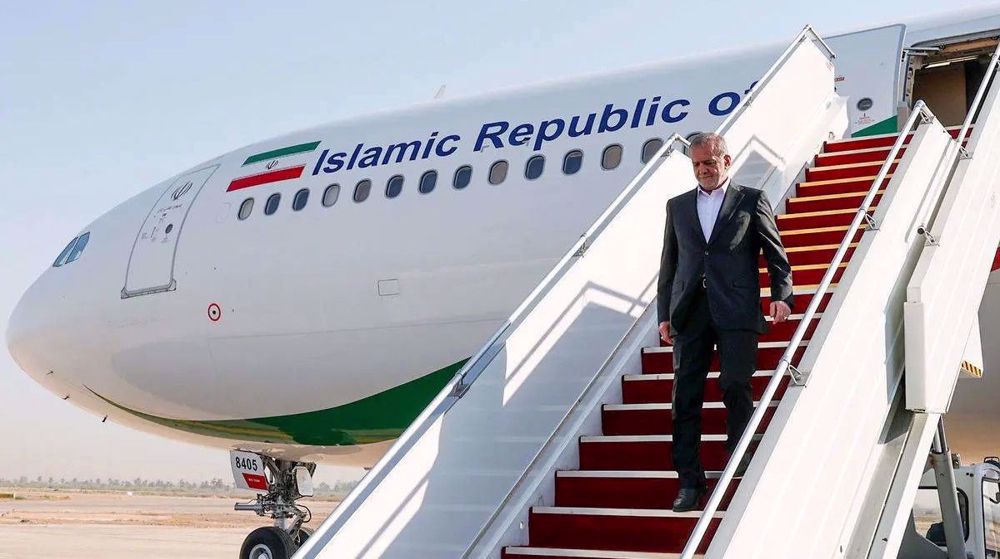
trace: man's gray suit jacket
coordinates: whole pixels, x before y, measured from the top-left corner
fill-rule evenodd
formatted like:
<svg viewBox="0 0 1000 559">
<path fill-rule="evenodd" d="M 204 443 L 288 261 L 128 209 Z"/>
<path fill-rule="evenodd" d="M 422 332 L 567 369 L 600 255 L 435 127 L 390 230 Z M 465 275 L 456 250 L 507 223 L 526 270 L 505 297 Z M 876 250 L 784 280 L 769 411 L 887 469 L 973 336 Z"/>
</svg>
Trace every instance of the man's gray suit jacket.
<svg viewBox="0 0 1000 559">
<path fill-rule="evenodd" d="M 708 306 L 715 325 L 722 330 L 745 329 L 765 333 L 766 325 L 760 304 L 759 256 L 763 250 L 770 278 L 771 301 L 785 301 L 791 309 L 793 304 L 791 268 L 781 242 L 770 204 L 762 190 L 741 186 L 730 182 L 711 234 L 711 239 L 706 243 L 697 210 L 698 187 L 667 201 L 664 239 L 658 284 L 658 316 L 660 322 L 669 321 L 672 335 L 683 331 L 703 277 L 707 283 Z"/>
</svg>

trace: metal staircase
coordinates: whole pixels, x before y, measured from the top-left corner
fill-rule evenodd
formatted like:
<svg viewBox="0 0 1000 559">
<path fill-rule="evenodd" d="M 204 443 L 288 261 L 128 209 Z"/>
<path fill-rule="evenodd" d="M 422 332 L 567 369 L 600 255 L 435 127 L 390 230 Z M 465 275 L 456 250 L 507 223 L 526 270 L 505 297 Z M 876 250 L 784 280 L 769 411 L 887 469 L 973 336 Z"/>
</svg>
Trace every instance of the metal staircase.
<svg viewBox="0 0 1000 559">
<path fill-rule="evenodd" d="M 930 447 L 934 417 L 917 420 L 903 403 L 902 377 L 909 350 L 903 342 L 903 300 L 930 236 L 917 230 L 930 231 L 962 187 L 959 157 L 983 146 L 1000 151 L 1000 119 L 989 118 L 1000 106 L 995 90 L 988 93 L 966 152 L 954 138 L 962 132 L 942 128 L 919 102 L 902 134 L 835 141 L 847 128 L 845 102 L 834 91 L 833 53 L 811 29 L 806 27 L 721 128 L 733 153 L 736 182 L 761 189 L 786 209 L 776 219 L 793 268 L 796 302 L 791 320 L 762 335 L 752 385 L 757 408 L 731 462 L 723 451 L 724 411 L 713 374 L 707 384 L 701 448 L 712 494 L 703 510 L 677 514 L 669 509 L 678 485 L 671 463 L 672 348 L 658 345 L 654 291 L 661 243 L 648 232 L 662 229 L 664 201 L 694 185 L 682 138 L 673 136 L 487 344 L 467 364 L 295 557 L 514 558 L 666 559 L 676 557 L 895 557 L 901 517 L 910 513 L 907 496 Z M 744 478 L 734 478 L 735 464 L 747 449 L 756 453 Z M 958 359 L 934 387 L 958 377 Z M 982 243 L 1000 243 L 1000 221 Z M 888 427 L 907 420 L 901 439 Z M 988 193 L 1000 194 L 1000 179 L 991 180 Z"/>
<path fill-rule="evenodd" d="M 679 488 L 677 473 L 670 462 L 672 441 L 671 399 L 673 380 L 672 346 L 664 345 L 642 349 L 642 374 L 627 374 L 622 377 L 622 403 L 602 405 L 602 435 L 580 437 L 580 469 L 555 472 L 555 506 L 531 508 L 528 546 L 505 548 L 503 558 L 524 557 L 618 559 L 627 557 L 678 558 L 699 517 L 698 513 L 674 513 L 669 509 Z M 786 212 L 776 217 L 792 268 L 796 297 L 794 313 L 786 323 L 770 326 L 768 333 L 760 337 L 756 372 L 752 380 L 755 402 L 758 403 L 823 279 L 854 218 L 883 166 L 890 178 L 899 160 L 888 166 L 883 165 L 899 135 L 894 135 L 827 142 L 785 204 Z M 718 383 L 718 352 L 714 353 L 703 413 L 701 450 L 711 491 L 715 488 L 728 459 L 725 452 L 725 411 Z M 864 222 L 846 245 L 843 262 L 833 269 L 832 282 L 804 330 L 804 338 L 790 363 L 798 365 L 868 224 Z M 706 550 L 740 481 L 736 478 L 713 515 L 699 551 Z M 763 435 L 789 383 L 789 377 L 779 379 L 774 400 L 768 403 L 757 432 Z M 760 272 L 762 306 L 767 313 L 769 277 L 762 258 Z M 875 212 L 889 179 L 884 179 L 868 210 Z M 902 156 L 908 143 L 903 143 L 897 153 Z M 956 137 L 960 126 L 948 131 Z"/>
</svg>

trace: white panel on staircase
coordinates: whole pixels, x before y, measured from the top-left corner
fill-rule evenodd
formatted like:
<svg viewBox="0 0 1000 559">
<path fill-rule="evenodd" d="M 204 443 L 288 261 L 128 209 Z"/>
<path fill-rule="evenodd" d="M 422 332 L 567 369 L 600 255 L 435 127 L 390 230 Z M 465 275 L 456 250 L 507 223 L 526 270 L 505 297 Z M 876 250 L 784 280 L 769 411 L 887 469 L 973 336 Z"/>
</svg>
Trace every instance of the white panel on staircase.
<svg viewBox="0 0 1000 559">
<path fill-rule="evenodd" d="M 930 230 L 934 242 L 926 247 L 907 289 L 906 316 L 907 371 L 906 406 L 912 410 L 940 413 L 948 411 L 963 356 L 985 288 L 1000 235 L 1000 100 L 995 85 L 986 98 L 968 146 L 973 158 L 960 161 Z"/>
</svg>

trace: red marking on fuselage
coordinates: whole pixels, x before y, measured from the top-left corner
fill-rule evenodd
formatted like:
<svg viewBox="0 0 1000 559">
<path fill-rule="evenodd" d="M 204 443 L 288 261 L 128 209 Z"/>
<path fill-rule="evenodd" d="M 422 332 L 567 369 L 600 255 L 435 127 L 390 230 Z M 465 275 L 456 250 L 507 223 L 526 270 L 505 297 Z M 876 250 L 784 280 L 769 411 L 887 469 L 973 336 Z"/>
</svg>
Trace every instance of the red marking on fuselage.
<svg viewBox="0 0 1000 559">
<path fill-rule="evenodd" d="M 248 176 L 239 178 L 232 181 L 227 189 L 227 192 L 258 186 L 275 182 L 300 178 L 306 165 L 302 165 L 296 167 L 286 168 Z"/>
</svg>

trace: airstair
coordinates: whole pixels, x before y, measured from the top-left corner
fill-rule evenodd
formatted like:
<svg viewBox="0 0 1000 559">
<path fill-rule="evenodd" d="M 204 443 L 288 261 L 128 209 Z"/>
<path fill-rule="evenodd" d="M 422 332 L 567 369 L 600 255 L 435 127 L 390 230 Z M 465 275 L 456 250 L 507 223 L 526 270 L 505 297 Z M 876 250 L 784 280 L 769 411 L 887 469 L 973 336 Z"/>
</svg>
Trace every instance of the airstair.
<svg viewBox="0 0 1000 559">
<path fill-rule="evenodd" d="M 941 415 L 946 412 L 970 339 L 978 342 L 976 314 L 1000 237 L 1000 156 L 1000 98 L 986 80 L 973 105 L 977 125 L 945 130 L 919 101 L 899 135 L 839 140 L 847 128 L 845 100 L 835 94 L 831 49 L 807 26 L 720 128 L 730 146 L 737 183 L 763 189 L 779 211 L 776 220 L 792 266 L 796 298 L 792 318 L 761 336 L 753 390 L 757 408 L 734 456 L 754 452 L 748 471 L 739 479 L 723 448 L 725 413 L 716 381 L 707 382 L 701 448 L 712 494 L 703 510 L 677 514 L 669 510 L 678 485 L 671 461 L 672 348 L 658 344 L 655 291 L 660 245 L 664 201 L 693 186 L 683 138 L 673 137 L 483 348 L 472 359 L 296 555 L 302 557 L 669 559 L 677 557 L 902 557 L 909 512 Z M 767 273 L 761 261 L 761 305 L 768 305 Z M 964 279 L 960 290 L 945 280 L 953 273 Z"/>
</svg>

